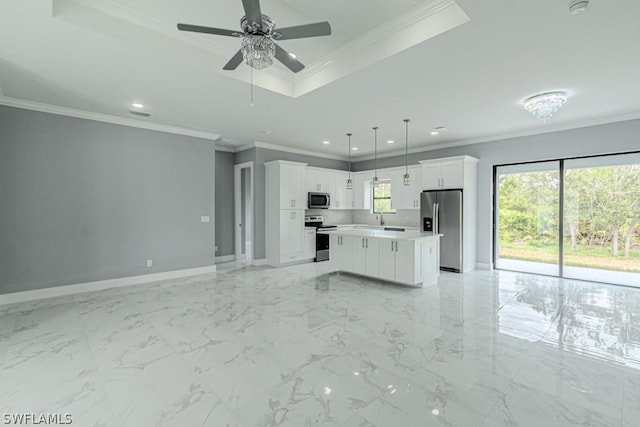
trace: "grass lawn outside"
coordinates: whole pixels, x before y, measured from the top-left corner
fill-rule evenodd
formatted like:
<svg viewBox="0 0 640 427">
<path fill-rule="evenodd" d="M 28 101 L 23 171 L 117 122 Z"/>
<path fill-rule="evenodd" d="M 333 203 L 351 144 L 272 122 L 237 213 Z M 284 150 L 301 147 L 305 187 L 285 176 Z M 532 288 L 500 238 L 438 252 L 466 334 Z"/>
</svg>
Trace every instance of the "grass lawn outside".
<svg viewBox="0 0 640 427">
<path fill-rule="evenodd" d="M 564 260 L 564 265 L 571 266 L 629 272 L 640 272 L 640 251 L 632 250 L 629 257 L 620 256 L 614 257 L 611 253 L 611 248 L 593 247 L 589 247 L 579 246 L 575 252 L 571 252 L 569 243 L 565 242 L 565 248 L 569 247 L 569 250 L 565 249 Z M 525 243 L 513 242 L 500 242 L 499 258 L 508 259 L 554 264 L 558 264 L 558 249 L 557 245 L 530 241 Z"/>
</svg>

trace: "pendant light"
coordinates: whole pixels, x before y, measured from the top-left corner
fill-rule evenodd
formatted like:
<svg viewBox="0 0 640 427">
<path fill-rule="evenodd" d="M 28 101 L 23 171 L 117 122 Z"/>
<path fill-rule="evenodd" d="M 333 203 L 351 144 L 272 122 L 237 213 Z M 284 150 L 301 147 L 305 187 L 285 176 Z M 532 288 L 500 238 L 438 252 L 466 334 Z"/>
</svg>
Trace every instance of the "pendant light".
<svg viewBox="0 0 640 427">
<path fill-rule="evenodd" d="M 405 137 L 405 173 L 403 179 L 404 186 L 409 186 L 411 185 L 410 180 L 410 176 L 408 172 L 408 131 L 409 119 L 404 119 L 406 132 Z"/>
<path fill-rule="evenodd" d="M 351 177 L 351 139 L 352 133 L 347 133 L 348 139 L 348 150 L 349 160 L 349 172 L 348 179 L 346 184 L 346 188 L 350 191 L 353 187 L 353 181 Z"/>
<path fill-rule="evenodd" d="M 373 127 L 374 133 L 374 169 L 373 184 L 378 184 L 379 180 L 377 174 L 377 133 L 378 127 L 376 126 L 377 127 Z"/>
</svg>

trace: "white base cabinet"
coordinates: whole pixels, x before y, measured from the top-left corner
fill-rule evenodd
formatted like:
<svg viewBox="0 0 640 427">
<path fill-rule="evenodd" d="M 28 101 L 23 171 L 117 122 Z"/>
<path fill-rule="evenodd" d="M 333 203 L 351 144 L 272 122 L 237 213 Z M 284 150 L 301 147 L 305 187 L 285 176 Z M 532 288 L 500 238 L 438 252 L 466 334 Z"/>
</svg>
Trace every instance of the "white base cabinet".
<svg viewBox="0 0 640 427">
<path fill-rule="evenodd" d="M 348 272 L 355 272 L 354 258 L 355 252 L 355 243 L 357 239 L 351 236 L 331 235 L 330 238 L 330 261 L 333 269 Z"/>
<path fill-rule="evenodd" d="M 307 259 L 315 258 L 316 254 L 316 232 L 315 228 L 313 229 L 304 229 L 304 258 Z"/>
<path fill-rule="evenodd" d="M 417 284 L 422 282 L 422 261 L 423 256 L 422 249 L 422 241 L 393 240 L 388 239 L 380 242 L 380 258 L 379 262 L 381 279 L 403 283 Z"/>
<path fill-rule="evenodd" d="M 331 234 L 330 239 L 330 260 L 332 269 L 336 270 L 414 286 L 423 284 L 423 286 L 435 284 L 439 276 L 439 236 L 410 240 L 381 238 Z"/>
</svg>

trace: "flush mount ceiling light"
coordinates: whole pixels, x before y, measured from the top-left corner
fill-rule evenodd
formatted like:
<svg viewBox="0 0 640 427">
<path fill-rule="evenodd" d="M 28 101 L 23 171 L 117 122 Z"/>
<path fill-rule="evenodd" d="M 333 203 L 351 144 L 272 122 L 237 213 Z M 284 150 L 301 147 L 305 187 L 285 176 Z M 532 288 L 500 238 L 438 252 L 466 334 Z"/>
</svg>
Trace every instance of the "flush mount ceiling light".
<svg viewBox="0 0 640 427">
<path fill-rule="evenodd" d="M 553 115 L 567 100 L 567 94 L 564 92 L 557 91 L 559 92 L 553 92 L 545 93 L 533 96 L 525 100 L 524 104 L 524 108 L 537 118 L 543 123 L 546 123 Z"/>
<path fill-rule="evenodd" d="M 589 5 L 589 1 L 587 0 L 571 0 L 569 6 L 569 10 L 570 14 L 575 15 L 580 14 L 586 11 Z"/>
</svg>

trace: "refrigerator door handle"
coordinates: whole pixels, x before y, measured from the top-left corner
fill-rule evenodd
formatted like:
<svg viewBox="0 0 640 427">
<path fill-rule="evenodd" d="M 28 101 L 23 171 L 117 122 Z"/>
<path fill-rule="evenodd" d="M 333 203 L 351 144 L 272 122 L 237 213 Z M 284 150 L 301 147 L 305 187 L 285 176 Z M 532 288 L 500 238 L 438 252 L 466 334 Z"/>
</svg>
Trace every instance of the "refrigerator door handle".
<svg viewBox="0 0 640 427">
<path fill-rule="evenodd" d="M 435 213 L 434 214 L 434 229 L 437 234 L 439 234 L 439 203 L 435 203 L 434 208 Z"/>
<path fill-rule="evenodd" d="M 437 204 L 435 202 L 432 207 L 432 232 L 435 233 L 437 232 L 437 225 L 436 208 Z"/>
</svg>

